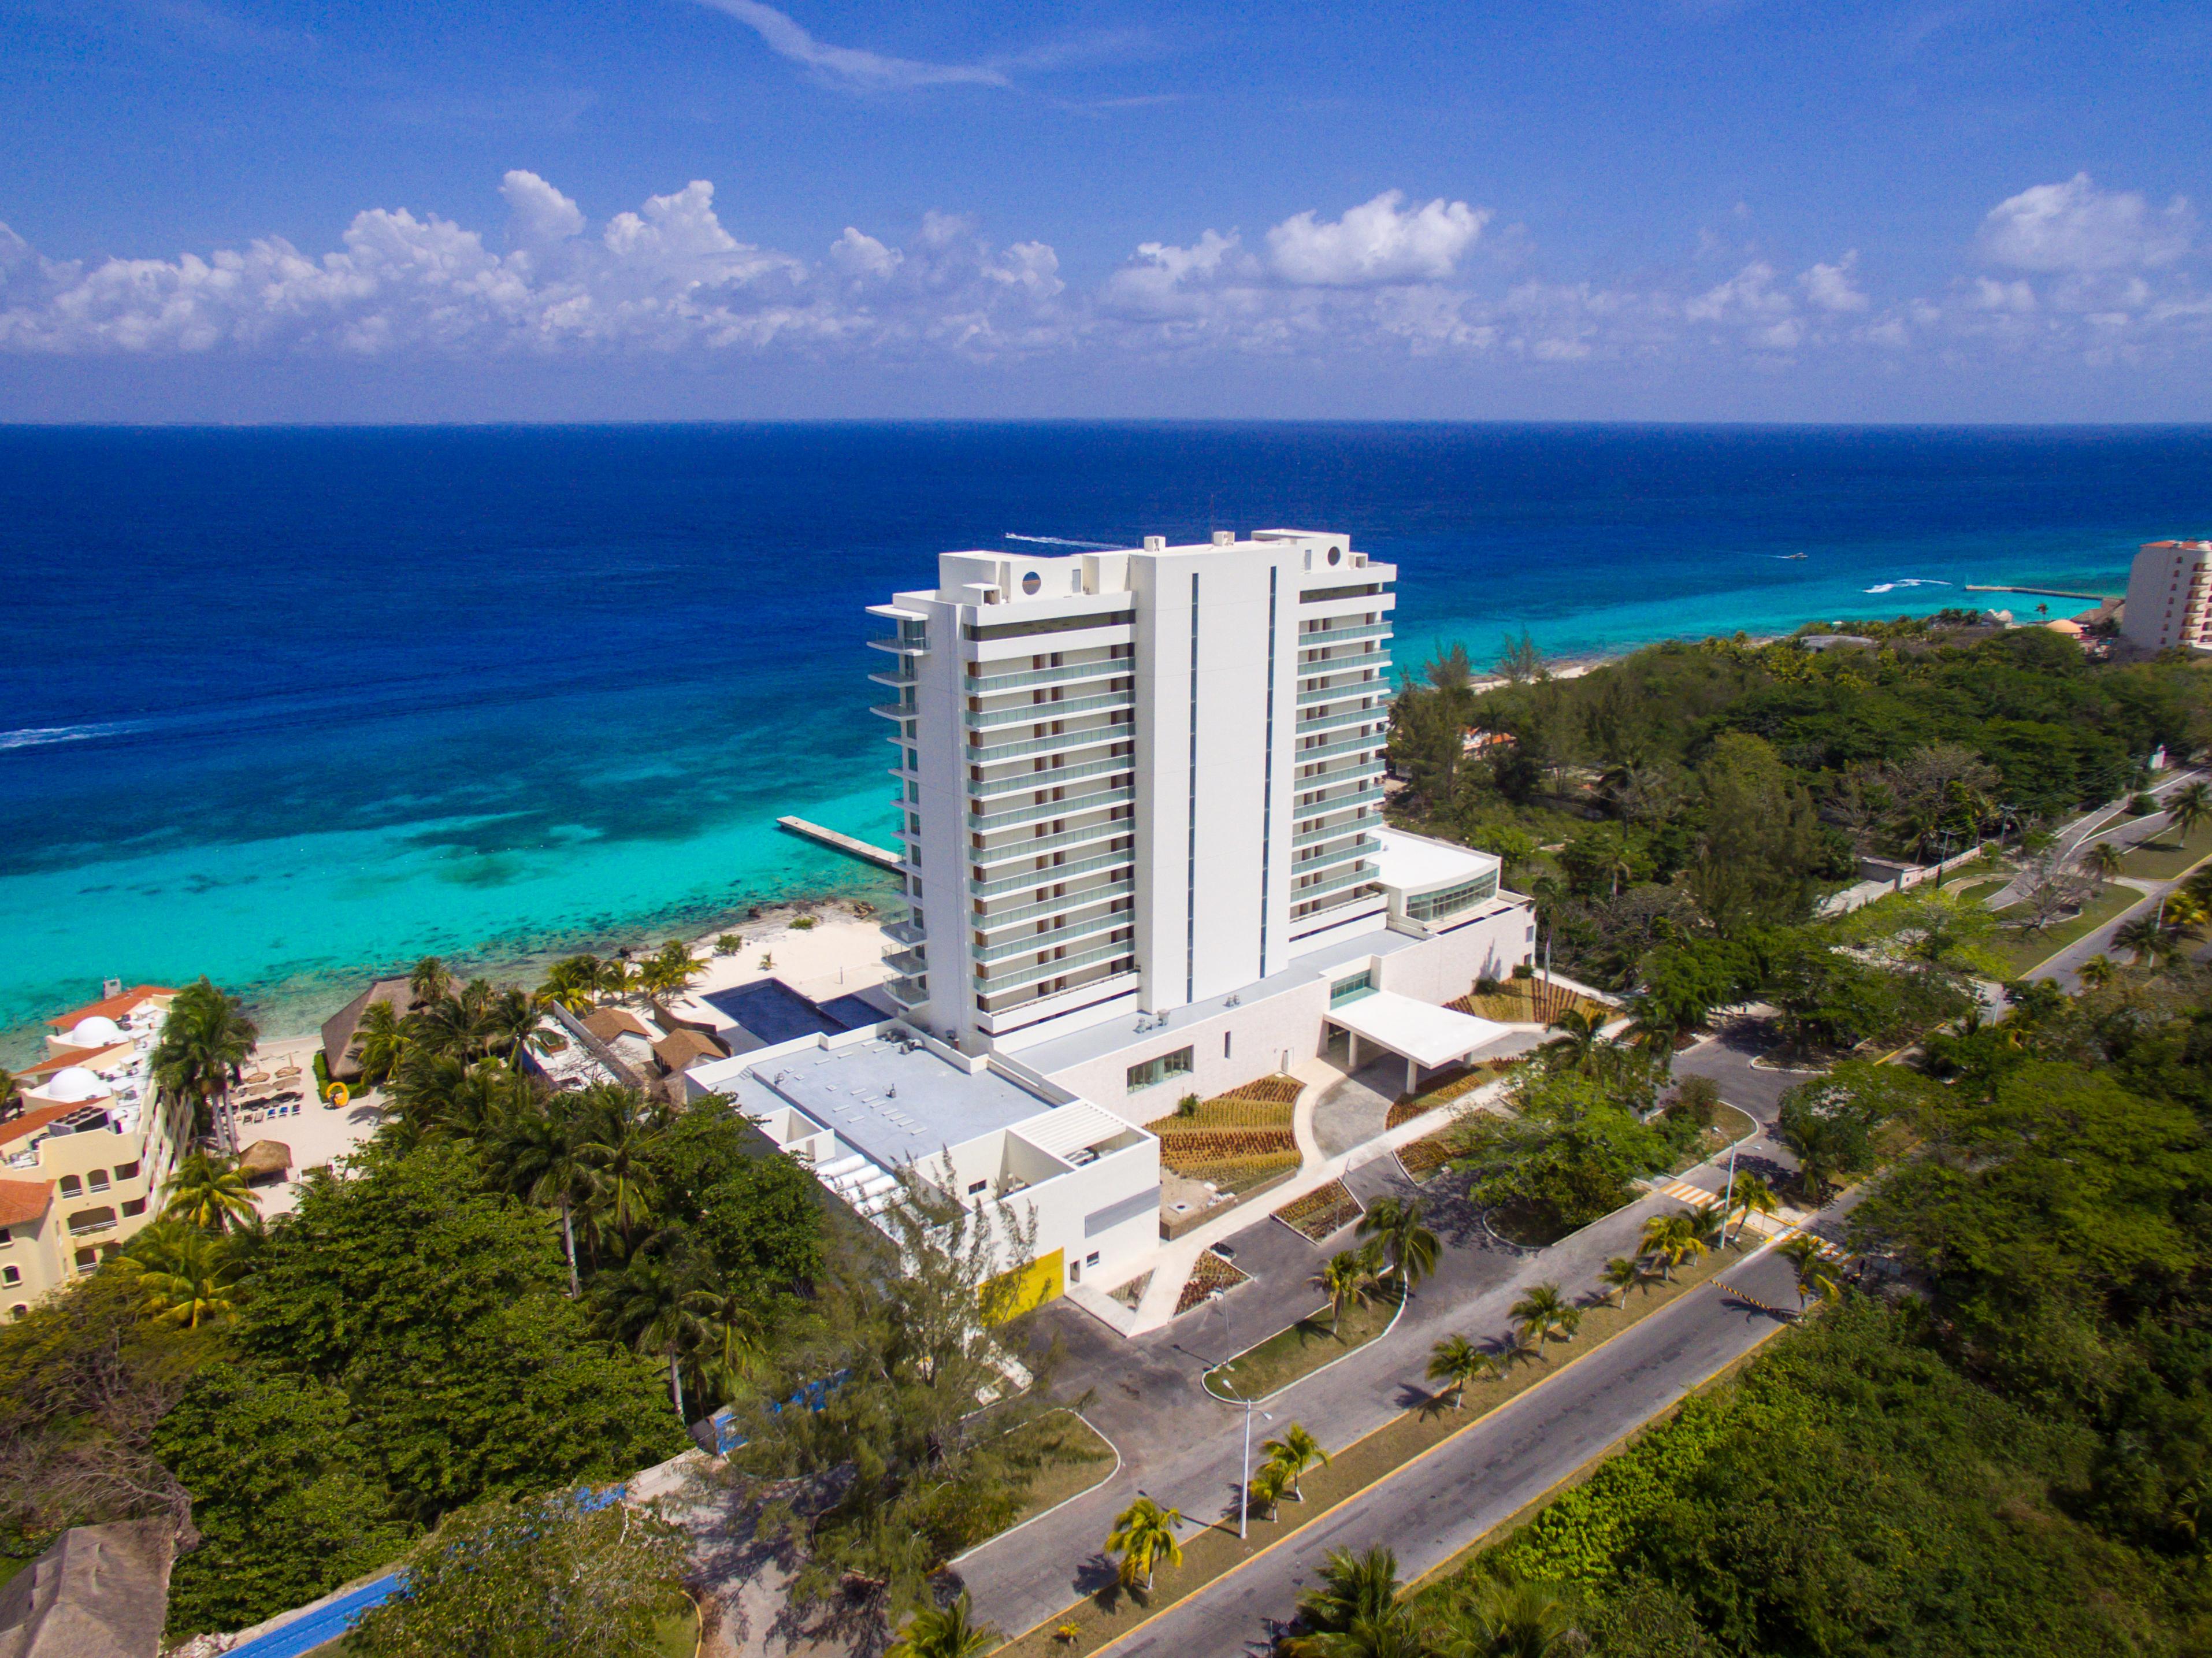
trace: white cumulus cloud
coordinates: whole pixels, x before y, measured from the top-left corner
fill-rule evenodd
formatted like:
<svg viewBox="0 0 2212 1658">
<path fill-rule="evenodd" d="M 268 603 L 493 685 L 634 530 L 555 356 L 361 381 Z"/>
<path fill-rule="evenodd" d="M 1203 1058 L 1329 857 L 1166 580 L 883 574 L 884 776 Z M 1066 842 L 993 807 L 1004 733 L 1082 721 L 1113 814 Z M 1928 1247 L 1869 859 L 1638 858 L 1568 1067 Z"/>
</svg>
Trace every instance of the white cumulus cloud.
<svg viewBox="0 0 2212 1658">
<path fill-rule="evenodd" d="M 1851 250 L 1835 264 L 1816 264 L 1799 276 L 1810 304 L 1824 311 L 1837 313 L 1866 312 L 1870 303 L 1867 295 L 1852 286 L 1851 273 L 1858 258 L 1856 250 Z"/>
<path fill-rule="evenodd" d="M 1289 282 L 1320 286 L 1359 286 L 1393 282 L 1443 280 L 1452 276 L 1462 254 L 1476 241 L 1491 213 L 1439 197 L 1417 208 L 1401 210 L 1404 193 L 1394 189 L 1345 212 L 1338 221 L 1322 222 L 1311 210 L 1296 215 L 1269 230 L 1267 240 L 1274 271 Z"/>
<path fill-rule="evenodd" d="M 2186 199 L 2177 197 L 2164 210 L 2154 211 L 2140 193 L 2100 191 L 2085 172 L 2065 182 L 2033 186 L 2001 203 L 1988 214 L 1979 231 L 1982 252 L 1994 263 L 2036 272 L 2092 272 L 2154 267 L 2170 264 L 2189 252 L 2193 220 Z"/>
</svg>

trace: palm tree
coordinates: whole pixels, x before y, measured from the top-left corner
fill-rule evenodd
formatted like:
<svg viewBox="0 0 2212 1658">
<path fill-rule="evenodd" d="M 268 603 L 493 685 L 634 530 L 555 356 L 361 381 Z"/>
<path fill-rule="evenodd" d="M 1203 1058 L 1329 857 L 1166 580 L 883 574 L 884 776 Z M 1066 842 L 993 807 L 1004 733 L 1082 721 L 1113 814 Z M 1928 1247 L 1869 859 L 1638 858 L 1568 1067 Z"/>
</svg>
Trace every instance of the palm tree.
<svg viewBox="0 0 2212 1658">
<path fill-rule="evenodd" d="M 1273 1519 L 1277 1513 L 1280 1501 L 1292 1482 L 1285 1468 L 1273 1461 L 1261 1465 L 1250 1480 L 1245 1501 L 1245 1512 L 1249 1515 L 1256 1507 L 1263 1519 Z"/>
<path fill-rule="evenodd" d="M 667 1003 L 704 970 L 692 957 L 688 945 L 680 940 L 670 939 L 640 967 L 637 976 L 638 987 L 657 1016 L 665 1017 Z"/>
<path fill-rule="evenodd" d="M 141 1311 L 155 1322 L 191 1330 L 227 1318 L 234 1308 L 229 1291 L 242 1272 L 228 1240 L 182 1219 L 163 1219 L 143 1230 L 112 1263 L 126 1275 L 136 1278 L 142 1295 Z"/>
<path fill-rule="evenodd" d="M 489 1053 L 499 1031 L 499 995 L 489 981 L 480 978 L 471 981 L 458 992 L 440 996 L 428 1002 L 414 1017 L 417 1023 L 416 1041 L 423 1047 L 472 1062 Z"/>
<path fill-rule="evenodd" d="M 641 1101 L 632 1090 L 603 1083 L 584 1090 L 576 1107 L 586 1136 L 577 1146 L 577 1156 L 587 1175 L 587 1218 L 594 1238 L 603 1240 L 611 1233 L 630 1236 L 653 1219 L 658 1193 L 651 1157 L 662 1139 L 658 1128 L 643 1117 Z"/>
<path fill-rule="evenodd" d="M 364 1087 L 374 1087 L 388 1080 L 402 1065 L 412 1031 L 409 1023 L 389 1000 L 377 1000 L 368 1004 L 356 1024 L 349 1052 L 360 1067 Z"/>
<path fill-rule="evenodd" d="M 233 1225 L 244 1225 L 258 1214 L 258 1200 L 233 1160 L 197 1150 L 184 1156 L 170 1180 L 161 1218 L 183 1221 L 210 1234 L 222 1234 Z"/>
<path fill-rule="evenodd" d="M 1455 1606 L 1447 1619 L 1455 1638 L 1448 1651 L 1461 1658 L 1553 1658 L 1583 1649 L 1569 1607 L 1553 1587 L 1543 1583 L 1490 1580 L 1483 1582 L 1468 1600 Z"/>
<path fill-rule="evenodd" d="M 1741 1216 L 1735 1236 L 1738 1242 L 1752 1212 L 1771 1218 L 1778 1207 L 1778 1199 L 1769 1183 L 1759 1174 L 1746 1172 L 1735 1180 L 1733 1199 L 1728 1212 Z"/>
<path fill-rule="evenodd" d="M 975 1624 L 970 1596 L 964 1588 L 950 1606 L 926 1607 L 917 1612 L 889 1649 L 885 1658 L 975 1658 L 1000 1643 L 1004 1637 L 995 1626 Z"/>
<path fill-rule="evenodd" d="M 541 1006 L 560 1006 L 579 1016 L 591 1012 L 596 1005 L 604 975 L 604 964 L 595 957 L 587 954 L 570 957 L 553 963 L 533 999 Z"/>
<path fill-rule="evenodd" d="M 702 1286 L 691 1291 L 686 1300 L 686 1310 L 695 1320 L 697 1341 L 692 1357 L 705 1385 L 726 1400 L 759 1372 L 764 1344 L 764 1333 L 757 1306 L 751 1299 L 725 1284 Z"/>
<path fill-rule="evenodd" d="M 1571 1005 L 1551 1021 L 1547 1029 L 1562 1033 L 1549 1046 L 1571 1057 L 1574 1070 L 1586 1074 L 1595 1068 L 1596 1053 L 1605 1045 L 1602 1031 L 1607 1016 L 1602 1012 L 1586 1012 Z"/>
<path fill-rule="evenodd" d="M 2076 969 L 2077 977 L 2084 986 L 2092 990 L 2102 990 L 2111 984 L 2119 970 L 2118 965 L 2106 955 L 2100 952 L 2082 962 Z"/>
<path fill-rule="evenodd" d="M 1355 1301 L 1366 1302 L 1376 1285 L 1371 1262 L 1360 1252 L 1341 1250 L 1325 1262 L 1311 1282 L 1328 1297 L 1332 1319 L 1332 1335 L 1339 1333 L 1343 1310 Z"/>
<path fill-rule="evenodd" d="M 484 1023 L 484 1032 L 490 1051 L 518 1067 L 526 1048 L 542 1053 L 551 1051 L 550 1033 L 540 1033 L 541 1010 L 519 988 L 509 987 L 500 991 L 492 1003 Z"/>
<path fill-rule="evenodd" d="M 1647 1275 L 1642 1261 L 1633 1257 L 1616 1257 L 1608 1261 L 1601 1271 L 1601 1278 L 1607 1287 L 1607 1295 L 1614 1298 L 1617 1305 L 1625 1308 L 1627 1292 L 1644 1282 Z"/>
<path fill-rule="evenodd" d="M 667 1366 L 672 1402 L 682 1424 L 689 1425 L 679 1365 L 680 1356 L 701 1334 L 701 1321 L 692 1305 L 693 1286 L 676 1264 L 649 1254 L 639 1254 L 619 1270 L 605 1272 L 594 1279 L 593 1295 L 601 1303 L 603 1324 L 611 1332 L 621 1334 L 637 1351 L 661 1356 Z"/>
<path fill-rule="evenodd" d="M 2196 829 L 2212 819 L 2212 785 L 2196 780 L 2178 789 L 2166 798 L 2166 809 L 2169 821 L 2178 831 L 2178 839 L 2185 843 Z"/>
<path fill-rule="evenodd" d="M 1264 1441 L 1261 1448 L 1271 1463 L 1282 1469 L 1290 1484 L 1292 1496 L 1303 1503 L 1301 1484 L 1303 1473 L 1317 1463 L 1325 1467 L 1330 1463 L 1329 1454 L 1302 1424 L 1293 1422 L 1278 1438 Z"/>
<path fill-rule="evenodd" d="M 1413 1284 L 1436 1270 L 1441 1247 L 1436 1234 L 1423 1224 L 1425 1211 L 1419 1199 L 1388 1196 L 1376 1200 L 1358 1222 L 1358 1235 L 1371 1237 L 1380 1244 L 1390 1272 L 1406 1295 L 1411 1297 Z"/>
<path fill-rule="evenodd" d="M 2207 923 L 2212 921 L 2212 913 L 2203 902 L 2185 890 L 2169 891 L 2163 902 L 2160 914 L 2164 929 L 2178 941 L 2201 939 Z"/>
<path fill-rule="evenodd" d="M 1809 1297 L 1817 1297 L 1824 1302 L 1836 1299 L 1841 1293 L 1840 1284 L 1824 1254 L 1822 1242 L 1812 1234 L 1801 1232 L 1780 1245 L 1778 1251 L 1795 1268 L 1802 1311 Z"/>
<path fill-rule="evenodd" d="M 520 1105 L 499 1123 L 492 1137 L 491 1162 L 502 1186 L 531 1203 L 553 1205 L 560 1217 L 572 1299 L 580 1293 L 574 1212 L 575 1203 L 588 1190 L 589 1171 L 582 1157 L 577 1126 L 562 1096 Z"/>
<path fill-rule="evenodd" d="M 1462 1334 L 1454 1333 L 1435 1342 L 1426 1369 L 1427 1379 L 1447 1386 L 1453 1395 L 1455 1409 L 1462 1409 L 1464 1388 L 1473 1382 L 1489 1379 L 1499 1374 L 1497 1361 Z"/>
<path fill-rule="evenodd" d="M 196 1123 L 203 1120 L 221 1130 L 228 1151 L 237 1152 L 235 1128 L 226 1108 L 229 1090 L 238 1079 L 258 1038 L 257 1027 L 244 1013 L 240 1000 L 220 991 L 206 976 L 177 992 L 164 1020 L 159 1042 L 150 1058 L 150 1075 L 157 1086 L 173 1096 L 193 1101 Z"/>
<path fill-rule="evenodd" d="M 2140 965 L 2167 951 L 2171 940 L 2153 915 L 2144 914 L 2126 921 L 2114 932 L 2112 941 L 2113 947 L 2127 950 L 2135 964 Z"/>
<path fill-rule="evenodd" d="M 1299 1600 L 1297 1609 L 1300 1620 L 1320 1638 L 1346 1632 L 1360 1623 L 1376 1626 L 1390 1619 L 1396 1612 L 1401 1587 L 1394 1551 L 1376 1545 L 1357 1555 L 1343 1548 L 1330 1549 L 1313 1588 Z M 1286 1649 L 1294 1654 L 1329 1651 L 1327 1648 L 1302 1647 L 1295 1641 Z"/>
<path fill-rule="evenodd" d="M 421 958 L 411 969 L 409 979 L 410 994 L 416 1004 L 432 1003 L 444 998 L 453 982 L 453 976 L 441 958 L 433 956 Z"/>
<path fill-rule="evenodd" d="M 1521 1342 L 1540 1357 L 1543 1342 L 1553 1339 L 1571 1339 L 1579 1324 L 1581 1312 L 1565 1299 L 1557 1283 L 1543 1283 L 1530 1289 L 1508 1311 L 1516 1327 Z"/>
<path fill-rule="evenodd" d="M 1126 1585 L 1133 1584 L 1140 1574 L 1146 1592 L 1152 1588 L 1155 1567 L 1161 1559 L 1179 1567 L 1183 1557 L 1174 1532 L 1182 1517 L 1179 1509 L 1163 1509 L 1150 1497 L 1141 1496 L 1116 1519 L 1106 1543 L 1106 1552 L 1121 1555 L 1120 1581 Z"/>
<path fill-rule="evenodd" d="M 2077 860 L 2084 869 L 2101 880 L 2108 882 L 2124 871 L 2125 854 L 2118 845 L 2109 840 L 2098 840 L 2082 850 Z"/>
</svg>

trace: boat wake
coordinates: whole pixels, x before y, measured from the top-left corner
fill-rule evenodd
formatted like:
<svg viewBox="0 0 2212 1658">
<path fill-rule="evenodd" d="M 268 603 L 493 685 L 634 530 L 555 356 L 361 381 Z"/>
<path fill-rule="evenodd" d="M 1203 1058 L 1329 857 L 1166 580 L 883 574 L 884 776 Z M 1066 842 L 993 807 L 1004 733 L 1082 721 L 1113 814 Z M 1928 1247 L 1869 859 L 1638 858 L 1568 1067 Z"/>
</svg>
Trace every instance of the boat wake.
<svg viewBox="0 0 2212 1658">
<path fill-rule="evenodd" d="M 1863 591 L 1870 594 L 1885 593 L 1902 588 L 1906 589 L 1926 586 L 1948 586 L 1954 584 L 1941 580 L 1913 578 L 1882 583 L 1869 587 Z"/>
<path fill-rule="evenodd" d="M 145 729 L 150 721 L 122 721 L 54 727 L 22 728 L 0 732 L 0 750 L 48 745 L 118 735 Z"/>
</svg>

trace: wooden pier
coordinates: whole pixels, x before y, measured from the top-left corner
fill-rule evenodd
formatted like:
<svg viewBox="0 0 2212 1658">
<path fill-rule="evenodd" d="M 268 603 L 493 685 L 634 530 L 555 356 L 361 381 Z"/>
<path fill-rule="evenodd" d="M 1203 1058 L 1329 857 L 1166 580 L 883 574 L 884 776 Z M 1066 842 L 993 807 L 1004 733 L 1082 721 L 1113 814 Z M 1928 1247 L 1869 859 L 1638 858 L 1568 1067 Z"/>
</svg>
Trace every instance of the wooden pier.
<svg viewBox="0 0 2212 1658">
<path fill-rule="evenodd" d="M 785 830 L 885 869 L 898 872 L 903 866 L 901 854 L 793 816 L 778 817 L 777 825 Z"/>
<path fill-rule="evenodd" d="M 1972 592 L 2005 592 L 2073 598 L 2100 602 L 2113 602 L 2122 596 L 2038 586 L 1965 584 L 1962 591 Z"/>
</svg>

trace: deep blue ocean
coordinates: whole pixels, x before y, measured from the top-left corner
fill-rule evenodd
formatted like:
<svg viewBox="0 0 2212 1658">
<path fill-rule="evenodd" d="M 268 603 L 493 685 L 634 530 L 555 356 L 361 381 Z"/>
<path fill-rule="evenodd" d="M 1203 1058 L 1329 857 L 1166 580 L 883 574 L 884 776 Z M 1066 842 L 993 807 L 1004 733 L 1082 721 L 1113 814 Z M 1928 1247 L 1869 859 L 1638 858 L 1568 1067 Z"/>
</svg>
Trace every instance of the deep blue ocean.
<svg viewBox="0 0 2212 1658">
<path fill-rule="evenodd" d="M 1658 639 L 1981 603 L 2085 609 L 2066 600 L 1968 598 L 1960 583 L 2027 581 L 2117 592 L 2138 541 L 2212 530 L 2212 429 L 1973 430 L 1046 423 L 356 429 L 0 429 L 0 558 L 13 618 L 0 659 L 0 1029 L 94 993 L 102 976 L 173 981 L 203 972 L 252 995 L 273 1028 L 303 1028 L 346 994 L 361 970 L 434 951 L 489 965 L 705 926 L 764 897 L 883 889 L 881 878 L 775 830 L 787 811 L 879 838 L 893 821 L 863 605 L 933 580 L 934 554 L 1028 537 L 1122 544 L 1278 525 L 1338 529 L 1401 568 L 1400 661 L 1463 638 L 1480 661 L 1523 625 L 1548 652 L 1583 655 Z"/>
</svg>

